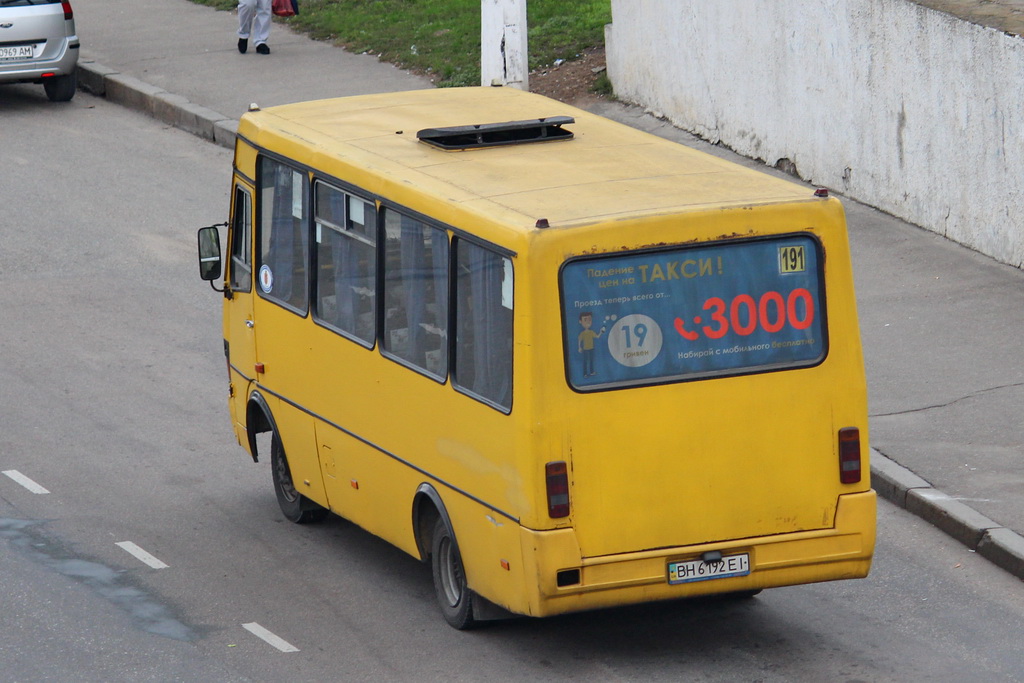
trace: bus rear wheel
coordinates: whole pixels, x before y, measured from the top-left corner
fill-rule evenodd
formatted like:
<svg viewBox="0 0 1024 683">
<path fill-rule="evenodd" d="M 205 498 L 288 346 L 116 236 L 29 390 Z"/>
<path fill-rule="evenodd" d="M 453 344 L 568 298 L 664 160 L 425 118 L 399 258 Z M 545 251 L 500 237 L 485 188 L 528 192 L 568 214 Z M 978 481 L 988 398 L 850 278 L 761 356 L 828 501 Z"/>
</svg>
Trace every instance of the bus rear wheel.
<svg viewBox="0 0 1024 683">
<path fill-rule="evenodd" d="M 280 507 L 286 519 L 297 524 L 303 524 L 321 521 L 326 517 L 328 511 L 299 493 L 295 488 L 281 440 L 275 430 L 272 437 L 271 446 L 271 463 L 272 475 L 276 496 Z"/>
<path fill-rule="evenodd" d="M 468 587 L 465 573 L 460 554 L 453 533 L 443 519 L 439 518 L 435 524 L 432 540 L 431 562 L 436 595 L 444 618 L 454 628 L 464 630 L 473 628 L 478 624 L 473 615 L 473 601 L 474 595 Z"/>
</svg>

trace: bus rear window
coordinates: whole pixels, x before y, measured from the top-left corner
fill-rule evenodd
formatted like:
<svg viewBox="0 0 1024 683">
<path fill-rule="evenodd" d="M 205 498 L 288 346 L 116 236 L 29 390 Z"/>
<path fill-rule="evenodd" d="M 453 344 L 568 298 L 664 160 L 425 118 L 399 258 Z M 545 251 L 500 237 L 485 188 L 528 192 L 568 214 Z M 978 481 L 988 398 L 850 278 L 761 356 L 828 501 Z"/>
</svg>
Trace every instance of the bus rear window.
<svg viewBox="0 0 1024 683">
<path fill-rule="evenodd" d="M 585 391 L 813 366 L 825 359 L 827 347 L 821 249 L 816 239 L 806 233 L 782 237 L 647 251 L 570 261 L 562 267 L 561 288 L 567 376 L 572 387 Z"/>
</svg>

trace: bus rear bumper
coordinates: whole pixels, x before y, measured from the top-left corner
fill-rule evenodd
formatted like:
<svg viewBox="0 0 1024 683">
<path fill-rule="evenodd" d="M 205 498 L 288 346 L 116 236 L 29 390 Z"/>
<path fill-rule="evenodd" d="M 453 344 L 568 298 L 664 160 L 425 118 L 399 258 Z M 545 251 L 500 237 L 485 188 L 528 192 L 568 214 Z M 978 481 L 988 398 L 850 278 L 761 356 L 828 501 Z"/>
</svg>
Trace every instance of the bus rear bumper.
<svg viewBox="0 0 1024 683">
<path fill-rule="evenodd" d="M 535 592 L 530 598 L 529 615 L 542 616 L 622 605 L 716 594 L 739 593 L 768 588 L 865 577 L 870 569 L 875 541 L 876 493 L 872 491 L 840 496 L 833 528 L 811 531 L 581 559 L 573 529 L 538 532 L 522 528 L 524 548 L 532 548 L 537 562 Z M 704 554 L 718 552 L 725 558 L 747 555 L 750 574 L 676 583 L 669 583 L 669 563 L 701 559 Z"/>
</svg>

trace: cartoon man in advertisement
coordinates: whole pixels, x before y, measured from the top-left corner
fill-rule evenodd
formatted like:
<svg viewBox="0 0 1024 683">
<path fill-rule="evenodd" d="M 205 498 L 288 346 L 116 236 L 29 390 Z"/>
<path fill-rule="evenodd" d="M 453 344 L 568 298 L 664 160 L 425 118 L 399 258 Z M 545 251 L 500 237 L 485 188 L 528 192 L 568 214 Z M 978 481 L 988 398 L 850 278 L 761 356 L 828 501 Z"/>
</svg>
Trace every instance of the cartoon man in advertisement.
<svg viewBox="0 0 1024 683">
<path fill-rule="evenodd" d="M 595 341 L 601 337 L 605 332 L 605 328 L 602 327 L 599 332 L 595 332 L 591 329 L 593 325 L 593 316 L 592 312 L 582 312 L 579 317 L 579 321 L 583 329 L 578 336 L 578 350 L 583 356 L 583 377 L 595 376 L 594 362 Z"/>
</svg>

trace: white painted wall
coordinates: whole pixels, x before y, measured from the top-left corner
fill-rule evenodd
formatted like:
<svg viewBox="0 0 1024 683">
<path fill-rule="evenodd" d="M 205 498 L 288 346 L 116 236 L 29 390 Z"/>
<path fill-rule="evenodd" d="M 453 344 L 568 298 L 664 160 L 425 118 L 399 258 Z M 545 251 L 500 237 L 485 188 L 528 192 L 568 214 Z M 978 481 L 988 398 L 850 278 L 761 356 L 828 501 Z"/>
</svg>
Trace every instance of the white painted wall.
<svg viewBox="0 0 1024 683">
<path fill-rule="evenodd" d="M 979 26 L 905 0 L 612 0 L 613 20 L 606 33 L 608 72 L 618 98 L 637 104 L 698 135 L 773 165 L 782 158 L 791 160 L 802 178 L 838 191 L 1020 268 L 1024 263 L 1024 39 Z"/>
<path fill-rule="evenodd" d="M 523 90 L 528 90 L 528 55 L 527 0 L 481 0 L 481 84 L 486 86 L 495 85 L 511 86 Z"/>
</svg>

